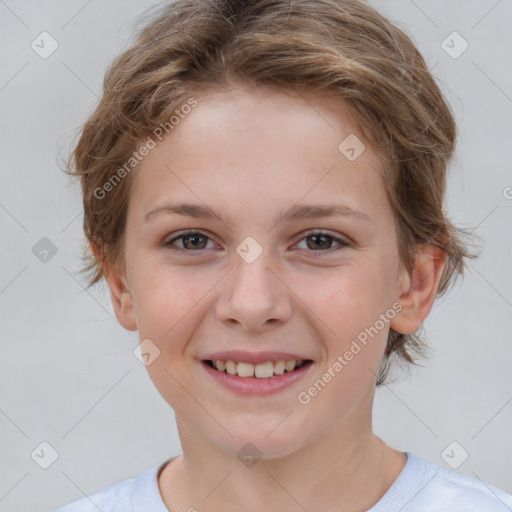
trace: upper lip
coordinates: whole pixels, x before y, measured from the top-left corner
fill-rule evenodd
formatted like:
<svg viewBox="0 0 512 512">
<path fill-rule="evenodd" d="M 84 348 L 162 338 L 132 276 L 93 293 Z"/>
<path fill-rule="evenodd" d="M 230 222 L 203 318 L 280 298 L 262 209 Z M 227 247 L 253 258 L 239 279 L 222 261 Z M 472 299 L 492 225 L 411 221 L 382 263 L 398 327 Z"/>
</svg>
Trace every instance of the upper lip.
<svg viewBox="0 0 512 512">
<path fill-rule="evenodd" d="M 239 362 L 258 364 L 269 361 L 276 361 L 283 360 L 287 361 L 292 360 L 306 360 L 311 359 L 301 355 L 290 353 L 273 351 L 251 352 L 237 350 L 235 351 L 225 351 L 212 353 L 204 357 L 203 360 L 222 360 L 226 361 L 229 360 Z"/>
</svg>

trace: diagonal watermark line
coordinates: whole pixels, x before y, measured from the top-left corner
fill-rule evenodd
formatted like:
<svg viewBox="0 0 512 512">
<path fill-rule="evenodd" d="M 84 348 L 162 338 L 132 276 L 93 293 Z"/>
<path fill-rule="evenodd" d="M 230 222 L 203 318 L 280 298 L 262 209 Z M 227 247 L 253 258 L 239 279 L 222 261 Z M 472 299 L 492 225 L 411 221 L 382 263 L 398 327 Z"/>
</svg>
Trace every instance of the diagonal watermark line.
<svg viewBox="0 0 512 512">
<path fill-rule="evenodd" d="M 161 161 L 162 164 L 180 181 L 191 193 L 195 195 L 198 200 L 204 205 L 207 206 L 205 202 L 183 181 L 165 162 Z M 226 224 L 216 215 L 215 214 L 216 219 L 224 225 L 229 231 L 233 232 L 233 230 Z"/>
<path fill-rule="evenodd" d="M 474 227 L 474 231 L 475 230 L 496 210 L 499 206 L 500 205 L 498 205 L 482 219 L 477 226 Z"/>
<path fill-rule="evenodd" d="M 421 493 L 439 473 L 439 471 L 428 481 L 401 507 L 398 511 L 399 512 L 402 510 L 410 503 Z"/>
<path fill-rule="evenodd" d="M 69 434 L 72 430 L 74 430 L 79 423 L 106 397 L 132 370 L 130 368 L 114 385 L 110 387 L 110 389 L 106 391 L 103 395 L 85 414 L 62 436 L 61 440 L 65 439 Z"/>
<path fill-rule="evenodd" d="M 288 413 L 278 425 L 271 430 L 265 437 L 268 438 L 283 422 L 296 410 L 294 409 Z"/>
<path fill-rule="evenodd" d="M 84 291 L 105 311 L 106 311 L 111 318 L 115 320 L 117 320 L 116 319 L 109 310 L 108 311 L 102 303 L 95 297 L 90 292 L 76 277 L 63 266 L 61 264 L 61 267 L 65 270 L 67 274 L 75 280 L 75 281 L 82 289 Z"/>
<path fill-rule="evenodd" d="M 508 504 L 503 501 L 486 482 L 479 477 L 473 470 L 472 472 L 478 479 L 484 485 L 485 485 L 490 492 L 507 507 L 508 510 L 512 511 L 512 508 L 509 507 Z"/>
<path fill-rule="evenodd" d="M 304 302 L 293 291 L 283 280 L 278 277 L 276 273 L 271 270 L 267 265 L 267 269 L 283 283 L 288 289 L 297 299 L 301 301 L 302 304 L 308 308 L 308 310 L 312 312 L 326 327 L 334 336 L 337 336 L 335 332 Z"/>
<path fill-rule="evenodd" d="M 85 86 L 99 101 L 100 99 L 100 98 L 91 87 L 84 82 L 65 62 L 61 60 L 61 61 L 68 70 Z"/>
<path fill-rule="evenodd" d="M 19 225 L 28 235 L 29 232 L 16 218 L 0 203 L 0 207 Z"/>
<path fill-rule="evenodd" d="M 63 29 L 79 14 L 79 13 L 93 0 L 88 0 L 70 19 L 60 28 Z"/>
<path fill-rule="evenodd" d="M 478 435 L 482 432 L 482 430 L 488 426 L 501 412 L 512 400 L 512 398 L 511 398 L 482 426 L 472 437 L 471 440 L 472 440 Z"/>
<path fill-rule="evenodd" d="M 316 114 L 324 120 L 332 130 L 337 131 L 322 114 L 313 106 L 303 94 L 299 92 L 299 94 L 303 99 L 309 106 L 310 108 L 314 110 Z M 291 5 L 290 8 L 291 10 Z"/>
<path fill-rule="evenodd" d="M 15 427 L 28 439 L 29 439 L 29 436 L 13 421 L 1 408 L 0 411 Z"/>
<path fill-rule="evenodd" d="M 16 487 L 20 484 L 23 479 L 30 473 L 28 472 L 17 482 L 0 498 L 0 502 Z"/>
<path fill-rule="evenodd" d="M 510 102 L 512 102 L 512 98 L 509 97 L 492 79 L 492 78 L 487 75 L 474 61 L 471 61 L 476 68 L 496 87 Z"/>
<path fill-rule="evenodd" d="M 306 508 L 286 489 L 268 470 L 266 470 L 267 474 L 281 487 L 281 489 L 287 493 L 305 512 L 308 512 Z"/>
<path fill-rule="evenodd" d="M 210 492 L 202 499 L 202 502 L 204 502 L 219 486 L 231 475 L 233 471 L 230 471 Z"/>
<path fill-rule="evenodd" d="M 298 199 L 293 205 L 294 206 L 296 205 L 308 194 L 317 186 L 319 182 L 323 180 L 331 171 L 335 166 L 334 164 L 324 175 L 319 178 L 317 182 L 313 184 L 309 190 L 303 194 L 303 196 Z M 281 219 L 271 227 L 267 232 L 267 234 L 275 228 L 281 221 Z"/>
<path fill-rule="evenodd" d="M 1 294 L 17 279 L 28 267 L 28 265 L 27 265 L 8 283 L 1 291 L 0 289 L 0 294 Z"/>
<path fill-rule="evenodd" d="M 500 4 L 502 0 L 498 0 L 493 7 L 490 8 L 471 28 L 472 29 L 473 29 L 485 19 L 490 12 L 499 4 Z"/>
<path fill-rule="evenodd" d="M 61 233 L 67 229 L 83 212 L 83 207 L 82 210 L 74 217 L 73 218 L 60 232 Z"/>
<path fill-rule="evenodd" d="M 211 413 L 182 385 L 167 369 L 168 368 L 163 367 L 164 371 L 171 377 L 172 377 L 175 381 L 193 400 L 212 418 L 229 436 L 233 438 L 234 436 L 215 418 L 212 413 Z"/>
<path fill-rule="evenodd" d="M 413 0 L 409 0 L 425 17 L 437 28 L 439 29 L 439 27 L 433 20 L 433 19 L 426 14 Z"/>
<path fill-rule="evenodd" d="M 426 422 L 422 420 L 422 419 L 416 412 L 412 410 L 412 408 L 407 405 L 404 400 L 403 400 L 386 384 L 385 384 L 400 402 L 406 407 L 407 407 L 412 414 L 437 438 L 439 438 L 439 436 L 430 428 Z"/>
<path fill-rule="evenodd" d="M 78 489 L 82 494 L 85 497 L 96 507 L 96 509 L 100 511 L 101 512 L 105 512 L 100 508 L 99 508 L 97 504 L 93 502 L 89 496 L 69 477 L 65 472 L 61 470 L 61 473 Z"/>
<path fill-rule="evenodd" d="M 406 402 L 399 397 L 397 393 L 396 393 L 391 389 L 389 385 L 384 383 L 384 384 L 389 391 L 417 418 L 436 438 L 440 438 L 439 437 L 418 414 L 414 411 L 412 409 Z M 377 378 L 377 375 L 370 369 L 370 370 Z"/>
<path fill-rule="evenodd" d="M 0 0 L 0 3 L 6 7 L 24 26 L 29 29 L 30 27 L 24 22 L 22 18 L 21 18 L 14 12 L 12 8 L 11 8 L 6 4 L 4 0 Z"/>
<path fill-rule="evenodd" d="M 480 276 L 496 293 L 511 307 L 512 307 L 512 303 L 504 296 L 497 290 L 497 288 L 492 285 L 472 264 L 471 267 L 471 268 L 475 270 Z"/>
<path fill-rule="evenodd" d="M 17 76 L 29 63 L 28 61 L 9 79 L 0 89 L 0 92 Z"/>
</svg>

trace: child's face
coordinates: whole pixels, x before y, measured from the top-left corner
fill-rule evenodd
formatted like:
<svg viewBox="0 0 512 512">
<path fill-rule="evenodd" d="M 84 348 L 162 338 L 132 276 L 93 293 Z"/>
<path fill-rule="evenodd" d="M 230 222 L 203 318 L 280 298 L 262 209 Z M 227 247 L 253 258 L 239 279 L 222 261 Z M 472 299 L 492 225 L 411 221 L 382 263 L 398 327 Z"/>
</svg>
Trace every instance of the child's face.
<svg viewBox="0 0 512 512">
<path fill-rule="evenodd" d="M 400 266 L 393 214 L 385 193 L 378 156 L 368 146 L 355 161 L 349 161 L 337 146 L 354 131 L 340 106 L 330 100 L 308 100 L 279 93 L 240 90 L 230 94 L 198 98 L 198 105 L 135 167 L 126 228 L 126 291 L 120 294 L 115 313 L 127 329 L 138 329 L 140 340 L 151 339 L 161 354 L 147 369 L 159 392 L 175 411 L 183 444 L 208 441 L 234 454 L 249 440 L 268 457 L 289 454 L 325 435 L 333 435 L 341 429 L 349 435 L 358 435 L 369 429 L 375 380 L 385 349 L 389 329 L 397 320 L 391 307 L 409 285 L 407 273 Z M 202 362 L 211 353 L 230 350 L 251 352 L 274 351 L 294 354 L 313 361 L 298 381 L 275 393 L 264 395 L 244 395 L 225 387 L 212 378 Z M 364 213 L 366 217 L 349 215 L 277 221 L 282 213 L 297 205 L 328 205 L 342 205 Z M 190 203 L 209 207 L 224 220 L 196 218 L 161 212 L 144 221 L 145 214 L 164 203 Z M 249 264 L 236 250 L 250 236 L 264 251 Z M 197 238 L 176 240 L 174 246 L 184 252 L 174 252 L 164 244 L 188 229 L 200 232 Z M 312 236 L 307 230 L 323 231 L 350 244 L 344 247 L 332 239 Z M 319 392 L 308 391 L 327 372 Z M 358 341 L 359 352 L 352 342 L 363 339 L 366 328 L 367 344 Z M 250 256 L 257 248 L 248 244 Z"/>
</svg>

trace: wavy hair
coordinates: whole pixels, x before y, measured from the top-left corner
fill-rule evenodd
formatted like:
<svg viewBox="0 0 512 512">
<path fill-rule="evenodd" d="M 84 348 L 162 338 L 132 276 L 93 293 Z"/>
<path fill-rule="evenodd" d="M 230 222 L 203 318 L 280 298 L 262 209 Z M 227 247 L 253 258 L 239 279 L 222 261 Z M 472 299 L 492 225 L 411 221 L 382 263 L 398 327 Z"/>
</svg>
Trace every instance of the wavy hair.
<svg viewBox="0 0 512 512">
<path fill-rule="evenodd" d="M 157 6 L 154 12 L 144 12 L 143 24 L 130 46 L 111 63 L 104 78 L 103 94 L 95 110 L 82 127 L 78 142 L 68 160 L 66 173 L 79 179 L 82 188 L 84 213 L 83 227 L 88 243 L 84 247 L 82 272 L 89 273 L 88 288 L 105 277 L 105 269 L 112 265 L 124 265 L 124 236 L 131 180 L 131 173 L 113 186 L 106 200 L 97 193 L 130 159 L 136 148 L 192 96 L 242 85 L 265 87 L 333 97 L 345 105 L 357 130 L 382 158 L 387 195 L 394 213 L 400 258 L 407 269 L 412 271 L 417 244 L 430 244 L 441 248 L 448 254 L 437 294 L 442 296 L 464 270 L 466 258 L 474 258 L 463 239 L 471 233 L 452 224 L 443 210 L 447 170 L 455 149 L 456 125 L 451 110 L 421 55 L 405 32 L 364 1 L 356 0 L 177 0 Z M 427 347 L 418 333 L 404 334 L 390 330 L 377 385 L 386 380 L 392 359 L 416 364 L 416 356 L 425 356 Z"/>
</svg>

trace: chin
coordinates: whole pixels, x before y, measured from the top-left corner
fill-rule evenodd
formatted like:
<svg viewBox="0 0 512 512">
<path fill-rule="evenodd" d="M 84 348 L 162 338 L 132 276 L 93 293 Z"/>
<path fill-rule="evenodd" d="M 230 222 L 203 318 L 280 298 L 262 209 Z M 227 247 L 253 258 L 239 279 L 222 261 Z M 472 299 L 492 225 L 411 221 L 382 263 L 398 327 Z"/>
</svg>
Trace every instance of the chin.
<svg viewBox="0 0 512 512">
<path fill-rule="evenodd" d="M 283 438 L 276 438 L 271 440 L 263 435 L 260 437 L 246 437 L 242 439 L 234 439 L 229 441 L 227 445 L 219 446 L 224 451 L 238 457 L 242 463 L 250 467 L 259 461 L 270 460 L 286 457 L 300 450 L 303 445 L 299 440 L 290 441 Z"/>
<path fill-rule="evenodd" d="M 264 460 L 276 459 L 290 455 L 300 450 L 309 443 L 304 426 L 287 424 L 286 414 L 281 414 L 278 422 L 273 415 L 271 420 L 251 417 L 250 421 L 246 425 L 245 421 L 230 424 L 228 428 L 233 437 L 226 435 L 217 444 L 223 450 L 241 458 L 247 456 Z"/>
</svg>

